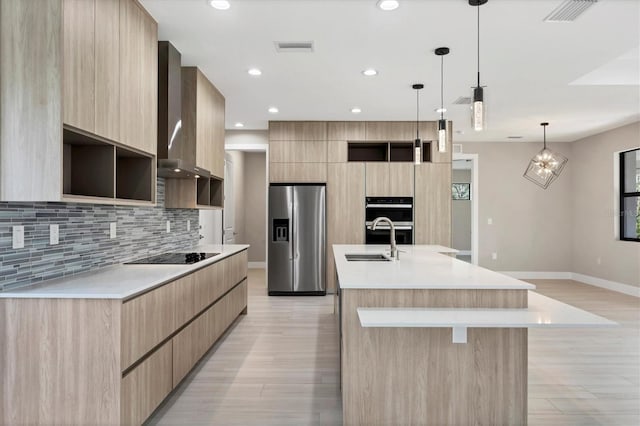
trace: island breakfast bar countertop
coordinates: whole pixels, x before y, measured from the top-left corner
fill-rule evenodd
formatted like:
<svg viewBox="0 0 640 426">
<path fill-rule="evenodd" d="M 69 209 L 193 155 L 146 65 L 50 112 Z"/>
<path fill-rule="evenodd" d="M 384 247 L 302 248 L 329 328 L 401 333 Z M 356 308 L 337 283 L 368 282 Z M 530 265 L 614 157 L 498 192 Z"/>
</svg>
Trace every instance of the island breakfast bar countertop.
<svg viewBox="0 0 640 426">
<path fill-rule="evenodd" d="M 196 271 L 242 251 L 247 250 L 249 246 L 237 244 L 233 245 L 201 244 L 189 250 L 175 250 L 179 252 L 214 252 L 220 254 L 192 264 L 178 265 L 152 264 L 114 265 L 98 270 L 46 281 L 25 287 L 0 292 L 0 298 L 26 298 L 89 299 L 127 299 Z"/>
<path fill-rule="evenodd" d="M 333 245 L 334 255 L 340 289 L 479 289 L 502 290 L 526 290 L 535 289 L 535 285 L 453 258 L 446 253 L 456 253 L 456 250 L 440 246 L 422 245 L 399 245 L 399 261 L 347 261 L 344 254 L 388 253 L 389 245 Z"/>
</svg>

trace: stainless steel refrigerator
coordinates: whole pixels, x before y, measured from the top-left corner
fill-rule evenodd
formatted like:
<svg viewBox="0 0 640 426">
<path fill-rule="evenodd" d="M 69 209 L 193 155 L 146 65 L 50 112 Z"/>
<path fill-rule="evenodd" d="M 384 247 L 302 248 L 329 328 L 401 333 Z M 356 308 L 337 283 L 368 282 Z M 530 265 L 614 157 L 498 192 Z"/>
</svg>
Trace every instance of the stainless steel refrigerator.
<svg viewBox="0 0 640 426">
<path fill-rule="evenodd" d="M 325 209 L 326 192 L 324 185 L 287 184 L 283 185 L 272 184 L 269 189 L 268 256 L 268 295 L 322 295 L 326 295 L 325 269 L 326 232 Z"/>
</svg>

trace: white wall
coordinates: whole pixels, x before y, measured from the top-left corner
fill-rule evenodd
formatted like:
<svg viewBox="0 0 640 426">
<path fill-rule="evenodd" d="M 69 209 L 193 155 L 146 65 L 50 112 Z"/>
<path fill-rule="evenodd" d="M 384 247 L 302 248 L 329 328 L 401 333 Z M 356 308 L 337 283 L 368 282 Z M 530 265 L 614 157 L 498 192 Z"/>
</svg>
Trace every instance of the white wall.
<svg viewBox="0 0 640 426">
<path fill-rule="evenodd" d="M 614 182 L 620 178 L 614 174 L 614 161 L 618 161 L 617 152 L 638 148 L 640 144 L 640 122 L 579 140 L 573 143 L 573 156 L 572 190 L 569 197 L 572 203 L 572 213 L 571 222 L 573 234 L 572 249 L 573 272 L 630 285 L 640 288 L 640 242 L 620 241 L 617 237 L 618 231 L 614 225 L 617 206 Z"/>
<path fill-rule="evenodd" d="M 529 160 L 543 147 L 541 143 L 463 143 L 463 152 L 479 154 L 478 164 L 479 174 L 479 265 L 498 271 L 551 271 L 566 272 L 571 270 L 572 229 L 571 225 L 572 205 L 569 195 L 571 191 L 572 147 L 571 143 L 547 144 L 550 148 L 558 151 L 570 159 L 561 176 L 546 191 L 522 177 Z M 491 253 L 497 253 L 497 260 L 492 260 Z M 491 217 L 493 225 L 487 224 Z"/>
<path fill-rule="evenodd" d="M 615 188 L 618 177 L 614 175 L 614 161 L 616 152 L 637 148 L 640 143 L 640 121 L 570 143 L 548 143 L 549 147 L 568 157 L 569 161 L 560 177 L 546 191 L 521 177 L 531 157 L 542 148 L 542 143 L 463 143 L 463 153 L 479 153 L 479 265 L 498 271 L 570 272 L 640 288 L 640 243 L 618 241 L 615 224 L 617 192 Z M 493 252 L 498 254 L 497 260 L 490 259 Z M 487 222 L 490 217 L 494 221 L 491 226 Z"/>
</svg>

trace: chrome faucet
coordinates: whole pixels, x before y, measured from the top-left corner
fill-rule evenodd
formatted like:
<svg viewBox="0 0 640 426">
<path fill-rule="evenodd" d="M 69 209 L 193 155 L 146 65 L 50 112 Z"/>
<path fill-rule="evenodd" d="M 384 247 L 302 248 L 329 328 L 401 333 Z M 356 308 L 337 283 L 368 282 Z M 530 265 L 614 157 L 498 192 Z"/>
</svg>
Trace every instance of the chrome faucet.
<svg viewBox="0 0 640 426">
<path fill-rule="evenodd" d="M 395 227 L 393 223 L 389 218 L 385 217 L 377 217 L 373 222 L 371 226 L 371 230 L 376 230 L 377 225 L 381 222 L 387 222 L 390 227 L 390 257 L 395 260 L 398 255 L 396 243 L 395 232 Z"/>
</svg>

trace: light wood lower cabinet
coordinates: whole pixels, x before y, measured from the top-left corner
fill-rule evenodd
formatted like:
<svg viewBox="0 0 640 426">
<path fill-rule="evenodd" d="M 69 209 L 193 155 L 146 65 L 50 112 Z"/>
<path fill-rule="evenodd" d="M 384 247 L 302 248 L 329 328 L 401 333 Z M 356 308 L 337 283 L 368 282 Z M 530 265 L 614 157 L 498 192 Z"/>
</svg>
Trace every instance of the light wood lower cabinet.
<svg viewBox="0 0 640 426">
<path fill-rule="evenodd" d="M 122 379 L 121 390 L 121 424 L 126 425 L 135 425 L 142 424 L 146 419 L 173 389 L 172 364 L 172 341 L 168 341 Z"/>
<path fill-rule="evenodd" d="M 123 371 L 162 341 L 175 330 L 175 311 L 174 306 L 176 285 L 181 282 L 177 280 L 123 303 L 122 310 L 122 338 L 121 363 Z"/>
<path fill-rule="evenodd" d="M 4 401 L 0 408 L 0 424 L 33 424 L 38 425 L 61 424 L 116 424 L 135 425 L 143 423 L 241 313 L 247 309 L 247 251 L 245 250 L 126 301 L 107 299 L 0 299 L 0 342 L 12 342 L 7 345 L 0 345 L 0 365 L 1 391 Z"/>
</svg>

